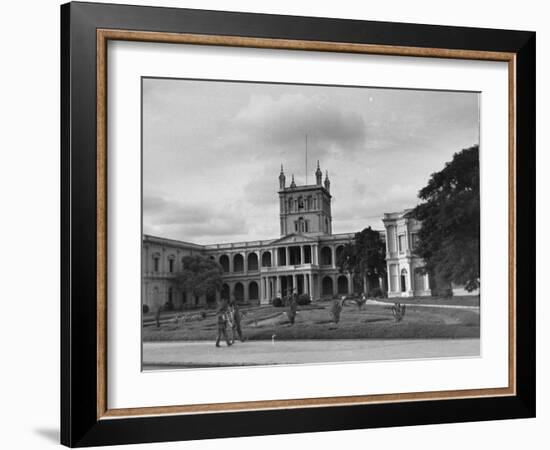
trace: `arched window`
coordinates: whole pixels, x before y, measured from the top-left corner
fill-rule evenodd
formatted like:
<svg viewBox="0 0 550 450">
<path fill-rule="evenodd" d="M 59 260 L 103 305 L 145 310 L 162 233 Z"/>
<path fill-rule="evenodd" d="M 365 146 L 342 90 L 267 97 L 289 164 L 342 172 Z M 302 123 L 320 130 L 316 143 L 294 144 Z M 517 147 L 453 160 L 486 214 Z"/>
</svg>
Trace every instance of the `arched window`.
<svg viewBox="0 0 550 450">
<path fill-rule="evenodd" d="M 173 307 L 173 289 L 171 286 L 168 290 L 167 302 L 170 307 Z"/>
<path fill-rule="evenodd" d="M 236 254 L 233 259 L 233 271 L 236 272 L 243 272 L 244 270 L 244 259 L 242 255 L 240 254 Z"/>
<path fill-rule="evenodd" d="M 345 246 L 341 245 L 336 248 L 336 261 L 338 261 L 341 256 Z"/>
<path fill-rule="evenodd" d="M 258 269 L 258 257 L 256 253 L 250 253 L 247 259 L 247 263 L 248 271 L 257 271 Z"/>
<path fill-rule="evenodd" d="M 170 273 L 173 273 L 175 269 L 175 257 L 174 255 L 170 255 L 168 258 L 168 268 Z"/>
<path fill-rule="evenodd" d="M 337 280 L 338 286 L 338 294 L 347 294 L 348 292 L 348 280 L 346 276 L 340 275 Z"/>
<path fill-rule="evenodd" d="M 252 300 L 258 300 L 259 298 L 259 290 L 257 282 L 253 281 L 252 280 L 249 284 L 249 299 Z"/>
<path fill-rule="evenodd" d="M 271 267 L 272 264 L 271 259 L 271 252 L 269 251 L 265 251 L 267 252 L 263 252 L 262 257 L 262 267 Z"/>
<path fill-rule="evenodd" d="M 155 272 L 159 272 L 160 270 L 160 255 L 159 253 L 155 253 L 153 256 L 153 271 Z"/>
<path fill-rule="evenodd" d="M 321 265 L 331 265 L 332 263 L 332 252 L 330 248 L 331 247 L 323 247 L 321 250 Z"/>
<path fill-rule="evenodd" d="M 327 296 L 332 296 L 334 292 L 333 291 L 333 282 L 331 277 L 327 276 L 325 276 L 322 280 L 322 295 Z"/>
<path fill-rule="evenodd" d="M 222 267 L 223 272 L 229 272 L 229 257 L 226 255 L 221 255 L 219 261 L 219 262 Z"/>
<path fill-rule="evenodd" d="M 228 285 L 224 283 L 222 286 L 221 294 L 221 298 L 225 300 L 229 300 L 230 298 L 230 289 Z"/>
<path fill-rule="evenodd" d="M 244 287 L 242 283 L 241 282 L 237 282 L 235 285 L 234 290 L 234 296 L 236 301 L 238 302 L 242 302 L 244 298 Z"/>
<path fill-rule="evenodd" d="M 406 269 L 402 269 L 401 272 L 400 280 L 401 288 L 401 292 L 405 292 L 407 289 L 407 277 L 408 273 Z"/>
</svg>

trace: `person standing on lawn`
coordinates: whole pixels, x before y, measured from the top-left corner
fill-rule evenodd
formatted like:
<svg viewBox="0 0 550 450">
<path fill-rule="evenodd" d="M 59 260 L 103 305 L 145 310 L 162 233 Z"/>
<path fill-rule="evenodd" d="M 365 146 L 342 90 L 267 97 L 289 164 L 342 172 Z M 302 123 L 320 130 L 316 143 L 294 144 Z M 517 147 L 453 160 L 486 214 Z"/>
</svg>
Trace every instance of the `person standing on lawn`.
<svg viewBox="0 0 550 450">
<path fill-rule="evenodd" d="M 228 346 L 232 345 L 229 340 L 227 333 L 227 318 L 228 308 L 227 301 L 223 300 L 217 311 L 217 320 L 218 330 L 216 342 L 216 347 L 220 347 L 220 341 L 223 336 Z"/>
<path fill-rule="evenodd" d="M 289 294 L 288 317 L 290 322 L 290 326 L 294 324 L 297 310 L 297 295 L 295 291 L 290 295 Z"/>
</svg>

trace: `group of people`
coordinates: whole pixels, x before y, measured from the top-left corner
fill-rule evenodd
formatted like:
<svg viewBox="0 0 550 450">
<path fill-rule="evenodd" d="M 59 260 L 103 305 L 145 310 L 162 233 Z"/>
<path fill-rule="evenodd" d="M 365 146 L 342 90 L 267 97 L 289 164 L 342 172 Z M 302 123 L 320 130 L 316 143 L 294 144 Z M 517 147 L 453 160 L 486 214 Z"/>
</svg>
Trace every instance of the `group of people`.
<svg viewBox="0 0 550 450">
<path fill-rule="evenodd" d="M 228 346 L 232 345 L 235 341 L 235 335 L 238 335 L 240 341 L 244 343 L 241 326 L 242 315 L 238 305 L 234 300 L 230 301 L 222 300 L 222 301 L 217 311 L 217 318 L 218 330 L 216 342 L 216 347 L 220 347 L 220 342 L 223 336 Z"/>
</svg>

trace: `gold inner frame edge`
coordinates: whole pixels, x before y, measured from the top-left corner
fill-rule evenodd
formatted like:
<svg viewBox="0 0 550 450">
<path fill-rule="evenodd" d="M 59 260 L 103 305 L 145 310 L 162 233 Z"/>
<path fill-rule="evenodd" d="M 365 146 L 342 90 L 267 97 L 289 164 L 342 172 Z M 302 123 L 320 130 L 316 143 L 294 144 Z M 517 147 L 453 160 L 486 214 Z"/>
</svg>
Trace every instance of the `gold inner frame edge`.
<svg viewBox="0 0 550 450">
<path fill-rule="evenodd" d="M 516 145 L 515 141 L 516 119 L 516 53 L 454 49 L 396 46 L 334 42 L 242 37 L 238 36 L 210 35 L 106 29 L 98 29 L 96 33 L 97 41 L 96 53 L 97 111 L 97 206 L 97 275 L 97 419 L 112 419 L 135 416 L 147 416 L 268 410 L 400 402 L 507 396 L 516 395 L 516 180 Z M 199 45 L 211 45 L 256 48 L 371 54 L 398 56 L 500 61 L 508 63 L 509 84 L 508 133 L 509 137 L 508 152 L 509 229 L 508 234 L 509 258 L 509 292 L 508 387 L 497 388 L 385 394 L 238 402 L 108 409 L 107 400 L 107 297 L 106 293 L 107 271 L 107 109 L 107 44 L 108 40 L 114 40 Z"/>
</svg>

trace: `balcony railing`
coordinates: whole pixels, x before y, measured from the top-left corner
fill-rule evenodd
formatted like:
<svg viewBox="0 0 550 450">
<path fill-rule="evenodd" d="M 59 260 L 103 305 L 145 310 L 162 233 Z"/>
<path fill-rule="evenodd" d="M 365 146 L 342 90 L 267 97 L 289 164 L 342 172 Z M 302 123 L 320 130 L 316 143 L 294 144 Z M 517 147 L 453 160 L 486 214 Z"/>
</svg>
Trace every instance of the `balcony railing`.
<svg viewBox="0 0 550 450">
<path fill-rule="evenodd" d="M 261 273 L 270 273 L 270 274 L 289 271 L 290 270 L 306 270 L 315 269 L 320 266 L 309 263 L 305 264 L 287 265 L 280 266 L 264 267 L 261 268 Z"/>
</svg>

